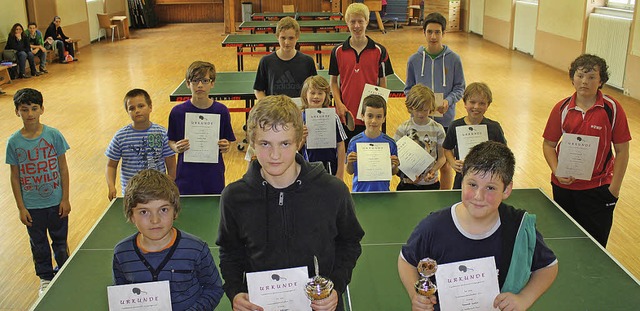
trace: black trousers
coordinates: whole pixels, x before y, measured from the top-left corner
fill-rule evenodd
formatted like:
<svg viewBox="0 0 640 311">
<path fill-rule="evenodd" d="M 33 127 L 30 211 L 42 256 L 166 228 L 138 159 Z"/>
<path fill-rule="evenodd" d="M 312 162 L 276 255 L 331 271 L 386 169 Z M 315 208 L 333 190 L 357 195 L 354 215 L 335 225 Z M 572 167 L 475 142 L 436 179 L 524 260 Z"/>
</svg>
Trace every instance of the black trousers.
<svg viewBox="0 0 640 311">
<path fill-rule="evenodd" d="M 618 200 L 608 189 L 609 185 L 605 185 L 595 188 L 583 190 L 571 190 L 560 187 L 552 183 L 554 201 L 555 201 L 577 222 L 605 248 L 612 225 L 615 206 Z"/>
<path fill-rule="evenodd" d="M 40 209 L 28 209 L 32 219 L 32 227 L 26 227 L 30 238 L 30 242 L 36 273 L 41 279 L 50 280 L 54 277 L 54 269 L 52 265 L 51 247 L 57 264 L 59 268 L 65 263 L 69 256 L 67 239 L 68 233 L 68 217 L 61 218 L 58 214 L 59 206 Z M 51 239 L 52 243 L 50 249 L 48 235 Z"/>
</svg>

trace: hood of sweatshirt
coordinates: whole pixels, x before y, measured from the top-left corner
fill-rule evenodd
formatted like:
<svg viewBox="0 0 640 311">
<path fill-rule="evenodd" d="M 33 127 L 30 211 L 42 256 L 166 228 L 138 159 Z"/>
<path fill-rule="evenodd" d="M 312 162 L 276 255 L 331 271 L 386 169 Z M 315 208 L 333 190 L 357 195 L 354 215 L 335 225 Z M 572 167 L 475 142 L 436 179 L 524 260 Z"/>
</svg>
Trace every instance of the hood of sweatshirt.
<svg viewBox="0 0 640 311">
<path fill-rule="evenodd" d="M 445 45 L 443 45 L 443 51 L 433 60 L 434 64 L 437 63 L 442 66 L 433 66 L 436 67 L 440 67 L 441 73 L 443 77 L 446 76 L 445 67 L 445 60 L 452 51 Z M 426 49 L 424 46 L 420 46 L 417 51 L 421 56 L 421 72 L 420 76 L 424 78 L 425 72 L 425 64 L 427 61 L 431 62 L 432 60 L 428 54 Z M 442 87 L 446 89 L 446 79 L 442 79 Z M 430 72 L 426 74 L 431 74 Z"/>
</svg>

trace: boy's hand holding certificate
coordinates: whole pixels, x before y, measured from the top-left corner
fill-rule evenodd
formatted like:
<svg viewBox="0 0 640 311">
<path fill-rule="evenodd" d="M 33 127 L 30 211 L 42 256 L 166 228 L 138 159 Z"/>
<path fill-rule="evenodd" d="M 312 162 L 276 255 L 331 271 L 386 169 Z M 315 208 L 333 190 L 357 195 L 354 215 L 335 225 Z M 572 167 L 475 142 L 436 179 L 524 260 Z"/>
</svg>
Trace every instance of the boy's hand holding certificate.
<svg viewBox="0 0 640 311">
<path fill-rule="evenodd" d="M 430 167 L 435 160 L 428 152 L 409 137 L 408 136 L 404 136 L 396 142 L 398 150 L 398 155 L 400 163 L 399 169 L 413 181 L 416 182 L 419 177 L 424 173 L 426 169 Z"/>
<path fill-rule="evenodd" d="M 442 113 L 438 110 L 442 110 L 440 108 L 444 106 L 444 97 L 443 93 L 434 93 L 435 101 L 435 105 L 436 109 L 430 114 L 430 116 L 437 117 L 443 117 L 443 111 Z"/>
<path fill-rule="evenodd" d="M 311 310 L 310 303 L 306 295 L 305 288 L 308 278 L 308 268 L 306 266 L 302 267 L 247 273 L 246 276 L 249 299 L 252 303 L 262 307 L 266 311 L 295 310 Z"/>
<path fill-rule="evenodd" d="M 476 310 L 498 310 L 492 306 L 495 299 L 499 294 L 498 279 L 494 256 L 488 257 L 445 264 L 439 264 L 435 275 L 438 287 L 440 310 L 445 311 Z"/>
<path fill-rule="evenodd" d="M 362 114 L 361 114 L 363 107 L 364 98 L 365 98 L 370 95 L 379 95 L 383 97 L 387 104 L 390 93 L 390 89 L 388 89 L 381 87 L 369 84 L 365 84 L 365 85 L 360 102 L 357 113 L 356 112 L 357 117 L 359 120 L 363 120 Z"/>
<path fill-rule="evenodd" d="M 184 152 L 184 162 L 209 163 L 218 163 L 219 151 L 218 143 L 220 130 L 220 115 L 216 114 L 202 113 L 185 113 L 185 138 L 189 139 L 190 148 Z"/>
<path fill-rule="evenodd" d="M 593 172 L 599 143 L 599 137 L 565 133 L 560 144 L 560 151 L 558 155 L 558 163 L 555 174 L 558 177 L 572 177 L 583 180 L 591 180 Z"/>
<path fill-rule="evenodd" d="M 385 142 L 386 143 L 356 143 L 358 177 L 358 181 L 390 181 L 392 177 L 392 173 L 391 156 L 389 144 Z"/>
<path fill-rule="evenodd" d="M 477 125 L 465 125 L 456 127 L 456 135 L 458 148 L 459 160 L 464 160 L 471 149 L 475 146 L 483 142 L 488 141 L 488 133 L 487 126 L 483 124 Z"/>
</svg>

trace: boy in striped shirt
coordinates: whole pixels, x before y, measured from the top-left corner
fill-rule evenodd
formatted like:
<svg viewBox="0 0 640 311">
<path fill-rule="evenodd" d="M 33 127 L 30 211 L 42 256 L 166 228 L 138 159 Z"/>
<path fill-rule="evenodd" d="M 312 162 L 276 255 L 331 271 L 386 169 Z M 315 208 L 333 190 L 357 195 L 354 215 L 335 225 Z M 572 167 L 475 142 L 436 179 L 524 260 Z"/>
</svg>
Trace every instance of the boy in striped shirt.
<svg viewBox="0 0 640 311">
<path fill-rule="evenodd" d="M 173 181 L 176 175 L 176 167 L 175 152 L 169 147 L 167 129 L 148 120 L 152 109 L 151 97 L 144 89 L 133 89 L 124 96 L 124 106 L 133 122 L 118 130 L 112 139 L 105 153 L 108 159 L 106 170 L 106 177 L 108 188 L 108 200 L 114 199 L 118 193 L 115 186 L 117 166 L 122 158 L 121 179 L 121 186 L 123 195 L 129 179 L 138 172 L 144 169 L 153 169 L 167 173 Z"/>
</svg>

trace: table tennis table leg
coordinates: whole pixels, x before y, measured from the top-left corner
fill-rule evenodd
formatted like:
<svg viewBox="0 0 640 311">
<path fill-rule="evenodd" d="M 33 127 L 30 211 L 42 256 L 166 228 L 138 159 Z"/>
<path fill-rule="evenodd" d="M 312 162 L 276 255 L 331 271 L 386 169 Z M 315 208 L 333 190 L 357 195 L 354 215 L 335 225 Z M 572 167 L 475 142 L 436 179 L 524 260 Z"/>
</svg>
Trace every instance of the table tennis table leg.
<svg viewBox="0 0 640 311">
<path fill-rule="evenodd" d="M 320 53 L 322 48 L 320 45 L 313 46 L 316 53 L 316 61 L 318 65 L 318 69 L 322 70 L 324 69 L 322 61 L 322 54 Z"/>
<path fill-rule="evenodd" d="M 243 71 L 242 65 L 241 65 L 243 60 L 241 52 L 242 52 L 242 47 L 237 47 L 237 70 L 239 71 Z"/>
</svg>

